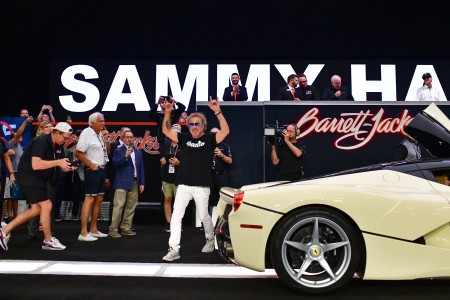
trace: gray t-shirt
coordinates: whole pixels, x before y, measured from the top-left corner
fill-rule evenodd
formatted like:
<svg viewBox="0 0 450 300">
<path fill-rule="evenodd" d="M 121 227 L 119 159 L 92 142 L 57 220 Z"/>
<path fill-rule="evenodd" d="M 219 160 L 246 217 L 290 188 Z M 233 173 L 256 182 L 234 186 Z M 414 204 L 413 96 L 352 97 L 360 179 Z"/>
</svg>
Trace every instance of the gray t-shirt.
<svg viewBox="0 0 450 300">
<path fill-rule="evenodd" d="M 18 143 L 16 143 L 13 138 L 9 143 L 11 147 L 15 152 L 15 155 L 11 157 L 11 161 L 13 166 L 14 172 L 17 172 L 20 159 L 24 151 L 21 144 L 17 142 Z"/>
</svg>

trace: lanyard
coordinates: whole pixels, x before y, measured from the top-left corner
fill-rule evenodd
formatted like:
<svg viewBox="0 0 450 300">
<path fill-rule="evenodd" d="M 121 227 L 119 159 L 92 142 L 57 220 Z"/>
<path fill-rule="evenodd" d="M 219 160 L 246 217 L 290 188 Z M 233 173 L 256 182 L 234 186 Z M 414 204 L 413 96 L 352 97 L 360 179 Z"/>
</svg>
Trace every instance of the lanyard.
<svg viewBox="0 0 450 300">
<path fill-rule="evenodd" d="M 97 137 L 103 150 L 104 157 L 105 159 L 105 163 L 108 163 L 109 161 L 109 160 L 107 152 L 105 143 L 104 142 L 97 133 L 96 135 Z"/>
<path fill-rule="evenodd" d="M 173 154 L 175 158 L 177 152 L 178 146 L 178 144 L 175 146 L 174 147 L 172 143 L 170 143 L 169 155 L 172 155 Z"/>
</svg>

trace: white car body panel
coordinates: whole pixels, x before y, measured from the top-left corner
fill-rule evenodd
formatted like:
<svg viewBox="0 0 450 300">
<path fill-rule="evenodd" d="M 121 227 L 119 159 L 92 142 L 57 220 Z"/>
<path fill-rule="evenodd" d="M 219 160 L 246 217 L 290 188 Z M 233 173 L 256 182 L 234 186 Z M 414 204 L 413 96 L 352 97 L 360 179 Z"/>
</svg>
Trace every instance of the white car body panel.
<svg viewBox="0 0 450 300">
<path fill-rule="evenodd" d="M 235 259 L 238 264 L 259 271 L 264 271 L 266 248 L 269 236 L 278 221 L 286 214 L 300 206 L 321 205 L 332 207 L 350 216 L 363 233 L 367 251 L 367 265 L 365 278 L 372 279 L 408 279 L 432 276 L 450 275 L 450 240 L 442 239 L 442 235 L 449 237 L 450 203 L 445 196 L 450 195 L 450 188 L 421 178 L 398 172 L 386 170 L 376 171 L 329 177 L 265 188 L 252 189 L 253 185 L 244 187 L 244 201 L 236 212 L 231 212 L 228 218 Z M 405 259 L 400 259 L 406 253 L 412 257 L 428 256 L 421 261 L 405 263 Z M 409 243 L 422 236 L 426 237 L 428 245 Z M 241 228 L 241 224 L 261 225 L 263 229 Z M 431 270 L 435 270 L 438 264 L 443 272 L 436 272 L 432 274 Z M 415 276 L 407 269 L 415 268 Z M 224 209 L 219 204 L 218 215 Z M 320 190 L 320 198 L 317 198 L 317 190 Z M 430 250 L 432 251 L 435 255 L 430 256 Z M 381 263 L 384 267 L 380 268 Z"/>
</svg>

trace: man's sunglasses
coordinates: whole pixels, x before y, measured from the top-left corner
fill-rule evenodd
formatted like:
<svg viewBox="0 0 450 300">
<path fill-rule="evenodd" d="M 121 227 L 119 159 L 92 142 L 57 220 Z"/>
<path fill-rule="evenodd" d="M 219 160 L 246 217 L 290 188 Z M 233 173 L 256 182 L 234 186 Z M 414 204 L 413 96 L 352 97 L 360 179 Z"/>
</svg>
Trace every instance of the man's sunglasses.
<svg viewBox="0 0 450 300">
<path fill-rule="evenodd" d="M 187 125 L 191 128 L 193 128 L 195 126 L 196 127 L 200 127 L 201 125 L 202 124 L 198 122 L 196 123 L 190 123 Z"/>
</svg>

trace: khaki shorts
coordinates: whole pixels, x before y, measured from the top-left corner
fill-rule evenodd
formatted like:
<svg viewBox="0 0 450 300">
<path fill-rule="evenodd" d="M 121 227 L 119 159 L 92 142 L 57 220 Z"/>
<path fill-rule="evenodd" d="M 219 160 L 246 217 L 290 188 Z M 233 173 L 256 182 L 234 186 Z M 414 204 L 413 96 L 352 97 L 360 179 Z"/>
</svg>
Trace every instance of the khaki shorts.
<svg viewBox="0 0 450 300">
<path fill-rule="evenodd" d="M 162 189 L 164 196 L 168 197 L 173 196 L 171 197 L 175 197 L 177 191 L 177 187 L 174 183 L 170 183 L 162 181 Z"/>
</svg>

